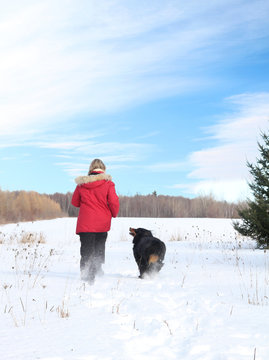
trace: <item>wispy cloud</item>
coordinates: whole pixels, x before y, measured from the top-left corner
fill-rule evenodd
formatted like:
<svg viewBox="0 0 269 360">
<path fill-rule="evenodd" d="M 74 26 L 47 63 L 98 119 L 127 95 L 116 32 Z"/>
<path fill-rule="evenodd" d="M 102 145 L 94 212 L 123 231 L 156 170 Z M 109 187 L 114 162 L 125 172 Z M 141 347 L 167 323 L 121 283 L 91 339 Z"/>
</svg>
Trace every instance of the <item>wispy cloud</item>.
<svg viewBox="0 0 269 360">
<path fill-rule="evenodd" d="M 231 97 L 226 99 L 234 108 L 233 112 L 214 125 L 205 129 L 205 132 L 211 136 L 212 140 L 217 141 L 217 145 L 191 153 L 188 160 L 193 169 L 188 175 L 191 183 L 185 184 L 178 184 L 174 187 L 183 188 L 190 192 L 198 194 L 212 193 L 218 197 L 231 200 L 241 200 L 250 194 L 247 182 L 250 178 L 248 169 L 246 165 L 246 161 L 255 162 L 258 152 L 257 141 L 261 141 L 260 135 L 262 131 L 268 131 L 269 125 L 269 93 L 258 93 L 256 94 L 243 94 Z"/>
<path fill-rule="evenodd" d="M 79 2 L 69 1 L 67 6 L 65 1 L 61 0 L 57 2 L 51 0 L 46 2 L 29 1 L 25 4 L 17 1 L 15 6 L 5 4 L 1 11 L 0 30 L 6 36 L 1 36 L 0 45 L 0 73 L 1 81 L 0 98 L 2 99 L 0 107 L 1 118 L 0 129 L 2 135 L 25 131 L 35 131 L 43 125 L 45 129 L 57 123 L 66 122 L 75 114 L 86 113 L 92 114 L 115 111 L 131 105 L 186 92 L 206 86 L 212 81 L 203 70 L 204 65 L 224 56 L 228 48 L 233 48 L 234 57 L 238 55 L 238 43 L 246 43 L 240 51 L 249 52 L 248 43 L 255 44 L 255 39 L 268 35 L 267 17 L 268 1 L 238 1 L 229 8 L 229 2 L 223 0 L 215 3 L 190 1 L 183 3 L 173 0 L 169 0 L 165 2 L 152 0 L 138 6 L 132 2 L 117 0 L 110 2 L 92 0 Z"/>
<path fill-rule="evenodd" d="M 45 150 L 50 157 L 56 159 L 52 162 L 61 168 L 72 177 L 84 173 L 87 169 L 91 160 L 96 157 L 101 157 L 104 162 L 109 165 L 110 169 L 126 168 L 132 164 L 142 162 L 156 150 L 156 145 L 144 141 L 142 142 L 129 141 L 120 137 L 118 141 L 107 141 L 110 138 L 109 129 L 102 132 L 94 131 L 89 133 L 91 135 L 78 133 L 68 134 L 61 134 L 59 130 L 54 133 L 37 134 L 34 138 L 29 137 L 26 141 L 18 136 L 12 142 L 13 136 L 7 136 L 4 142 L 0 146 L 3 149 L 16 148 L 18 149 L 31 148 L 33 152 Z M 15 153 L 19 156 L 18 151 Z"/>
<path fill-rule="evenodd" d="M 90 160 L 96 157 L 101 157 L 104 162 L 109 165 L 110 169 L 128 168 L 133 163 L 143 162 L 148 155 L 155 151 L 155 145 L 145 143 L 127 142 L 116 142 L 94 141 L 85 141 L 69 142 L 49 142 L 37 143 L 36 146 L 59 151 L 58 157 L 62 157 L 66 161 L 59 162 L 55 162 L 55 165 L 62 167 L 64 171 L 73 177 L 85 172 L 89 165 Z"/>
<path fill-rule="evenodd" d="M 89 168 L 90 163 L 89 159 L 85 159 L 85 161 L 80 163 L 72 161 L 68 162 L 59 162 L 54 164 L 61 167 L 62 167 L 65 172 L 69 175 L 69 177 L 73 178 L 80 175 L 85 174 L 86 174 Z M 114 170 L 124 169 L 128 169 L 132 166 L 130 162 L 128 166 L 128 161 L 132 161 L 135 159 L 131 159 L 126 156 L 126 158 L 119 162 L 114 162 L 112 159 L 112 165 L 108 162 L 106 157 L 105 156 L 101 158 L 106 164 L 109 163 L 109 171 Z"/>
<path fill-rule="evenodd" d="M 160 131 L 152 131 L 152 132 L 139 136 L 138 139 L 147 139 L 153 137 L 154 137 L 160 134 Z"/>
<path fill-rule="evenodd" d="M 170 162 L 172 161 L 166 161 L 168 162 L 153 163 L 155 164 L 147 165 L 146 167 L 149 171 L 156 172 L 163 172 L 167 171 L 172 172 L 174 171 L 179 172 L 188 169 L 189 167 L 188 163 L 183 161 L 176 161 Z"/>
</svg>

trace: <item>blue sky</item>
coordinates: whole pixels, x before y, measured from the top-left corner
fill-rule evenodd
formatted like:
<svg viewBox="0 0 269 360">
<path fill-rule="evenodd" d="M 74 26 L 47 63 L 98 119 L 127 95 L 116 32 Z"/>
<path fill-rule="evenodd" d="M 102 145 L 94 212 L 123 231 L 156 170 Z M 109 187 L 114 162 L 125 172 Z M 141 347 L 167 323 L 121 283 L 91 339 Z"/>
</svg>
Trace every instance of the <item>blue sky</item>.
<svg viewBox="0 0 269 360">
<path fill-rule="evenodd" d="M 212 193 L 216 198 L 231 201 L 243 200 L 249 195 L 247 183 L 249 176 L 246 160 L 253 162 L 258 155 L 257 146 L 261 131 L 268 131 L 269 109 L 269 4 L 268 0 L 170 1 L 149 0 L 145 1 L 122 0 L 104 1 L 100 0 L 16 1 L 7 2 L 0 0 L 1 10 L 0 19 L 0 187 L 4 190 L 33 190 L 43 193 L 74 191 L 74 177 L 87 173 L 90 161 L 95 157 L 103 159 L 116 185 L 117 192 L 122 195 L 147 194 L 155 191 L 159 194 L 176 195 L 192 197 Z"/>
</svg>

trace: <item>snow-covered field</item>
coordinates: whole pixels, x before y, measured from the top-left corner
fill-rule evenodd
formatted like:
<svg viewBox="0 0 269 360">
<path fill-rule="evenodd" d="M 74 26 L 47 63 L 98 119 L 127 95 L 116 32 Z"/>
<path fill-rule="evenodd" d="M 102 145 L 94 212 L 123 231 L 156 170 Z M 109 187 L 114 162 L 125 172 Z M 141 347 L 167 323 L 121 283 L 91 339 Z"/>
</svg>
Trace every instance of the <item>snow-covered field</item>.
<svg viewBox="0 0 269 360">
<path fill-rule="evenodd" d="M 256 250 L 254 242 L 243 239 L 236 235 L 229 220 L 219 219 L 163 219 L 115 218 L 107 240 L 105 274 L 91 286 L 81 281 L 79 271 L 79 238 L 74 234 L 76 219 L 65 218 L 56 220 L 4 225 L 0 229 L 0 359 L 30 360 L 34 359 L 51 360 L 69 359 L 94 360 L 162 359 L 243 360 L 269 360 L 269 261 L 268 252 Z M 153 279 L 138 280 L 138 271 L 132 255 L 132 240 L 128 232 L 130 226 L 148 228 L 167 245 L 165 265 L 160 273 Z M 30 232 L 34 234 L 44 243 L 23 244 L 19 241 Z"/>
</svg>

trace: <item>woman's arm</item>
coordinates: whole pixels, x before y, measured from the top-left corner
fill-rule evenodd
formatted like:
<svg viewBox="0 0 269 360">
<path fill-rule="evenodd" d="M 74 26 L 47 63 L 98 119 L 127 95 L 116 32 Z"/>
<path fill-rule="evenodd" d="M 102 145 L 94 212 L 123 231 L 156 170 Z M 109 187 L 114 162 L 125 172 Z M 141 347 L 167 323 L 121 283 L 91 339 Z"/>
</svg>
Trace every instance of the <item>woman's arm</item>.
<svg viewBox="0 0 269 360">
<path fill-rule="evenodd" d="M 78 186 L 77 186 L 73 194 L 71 202 L 73 206 L 78 207 L 80 207 L 80 194 L 78 188 Z"/>
<path fill-rule="evenodd" d="M 112 182 L 111 186 L 109 187 L 108 196 L 108 205 L 112 215 L 112 217 L 116 217 L 118 215 L 119 209 L 119 199 L 116 193 L 115 186 L 116 185 Z"/>
</svg>

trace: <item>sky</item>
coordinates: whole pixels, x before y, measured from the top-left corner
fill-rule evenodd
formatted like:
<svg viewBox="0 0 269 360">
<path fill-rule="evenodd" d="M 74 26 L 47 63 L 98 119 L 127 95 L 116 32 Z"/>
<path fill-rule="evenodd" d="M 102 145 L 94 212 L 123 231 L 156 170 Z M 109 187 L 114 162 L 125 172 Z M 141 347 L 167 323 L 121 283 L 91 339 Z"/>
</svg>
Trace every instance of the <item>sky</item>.
<svg viewBox="0 0 269 360">
<path fill-rule="evenodd" d="M 250 179 L 247 161 L 253 163 L 259 155 L 257 142 L 261 142 L 261 132 L 267 132 L 269 123 L 269 2 L 265 0 L 223 0 L 213 1 L 147 0 L 143 1 L 125 0 L 24 0 L 0 1 L 0 186 L 2 190 L 30 190 L 47 193 L 75 191 L 74 177 L 87 174 L 90 162 L 95 158 L 102 159 L 114 181 L 118 195 L 149 194 L 156 190 L 157 194 L 191 197 L 211 195 L 220 200 L 243 201 L 250 195 L 248 183 Z"/>
</svg>

